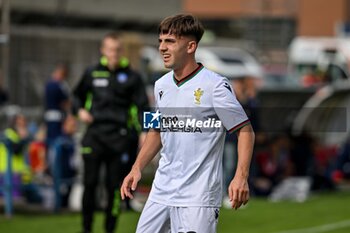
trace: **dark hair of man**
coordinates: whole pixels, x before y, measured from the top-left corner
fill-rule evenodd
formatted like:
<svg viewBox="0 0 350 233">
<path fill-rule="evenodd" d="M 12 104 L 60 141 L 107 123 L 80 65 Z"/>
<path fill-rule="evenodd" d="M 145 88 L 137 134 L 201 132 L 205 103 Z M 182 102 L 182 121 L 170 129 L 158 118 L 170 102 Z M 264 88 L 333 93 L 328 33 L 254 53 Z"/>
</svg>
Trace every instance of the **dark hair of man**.
<svg viewBox="0 0 350 233">
<path fill-rule="evenodd" d="M 185 36 L 193 36 L 196 40 L 197 44 L 200 41 L 203 35 L 204 31 L 204 29 L 201 23 L 198 19 L 191 15 L 185 14 L 179 14 L 165 18 L 159 25 L 158 30 L 159 35 L 160 34 L 172 34 L 178 37 Z"/>
<path fill-rule="evenodd" d="M 103 41 L 108 38 L 115 40 L 119 40 L 121 39 L 121 35 L 117 32 L 113 31 L 114 32 L 110 32 L 106 34 L 105 34 L 102 41 Z"/>
</svg>

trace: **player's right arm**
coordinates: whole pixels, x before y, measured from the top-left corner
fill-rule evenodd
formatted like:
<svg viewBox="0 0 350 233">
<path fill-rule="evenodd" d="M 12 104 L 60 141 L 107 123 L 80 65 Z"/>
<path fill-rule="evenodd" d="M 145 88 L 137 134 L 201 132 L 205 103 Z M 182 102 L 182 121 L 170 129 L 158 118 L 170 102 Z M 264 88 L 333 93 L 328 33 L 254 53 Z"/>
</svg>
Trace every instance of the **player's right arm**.
<svg viewBox="0 0 350 233">
<path fill-rule="evenodd" d="M 160 132 L 156 130 L 150 130 L 147 134 L 145 141 L 130 172 L 124 179 L 121 188 L 121 196 L 123 200 L 127 197 L 133 199 L 132 191 L 135 191 L 138 183 L 141 178 L 141 172 L 146 166 L 156 155 L 159 151 L 162 145 L 161 144 Z"/>
</svg>

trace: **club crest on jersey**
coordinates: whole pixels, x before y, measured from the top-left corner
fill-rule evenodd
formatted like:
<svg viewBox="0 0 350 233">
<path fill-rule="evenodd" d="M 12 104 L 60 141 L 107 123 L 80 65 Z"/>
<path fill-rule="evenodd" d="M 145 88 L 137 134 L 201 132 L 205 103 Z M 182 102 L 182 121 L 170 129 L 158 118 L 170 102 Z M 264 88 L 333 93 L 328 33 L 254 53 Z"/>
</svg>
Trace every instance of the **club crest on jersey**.
<svg viewBox="0 0 350 233">
<path fill-rule="evenodd" d="M 201 88 L 198 88 L 198 89 L 194 91 L 195 103 L 195 104 L 200 105 L 201 103 L 201 98 L 204 92 Z"/>
<path fill-rule="evenodd" d="M 125 83 L 127 81 L 128 77 L 126 73 L 118 73 L 116 77 L 118 82 L 121 83 Z"/>
</svg>

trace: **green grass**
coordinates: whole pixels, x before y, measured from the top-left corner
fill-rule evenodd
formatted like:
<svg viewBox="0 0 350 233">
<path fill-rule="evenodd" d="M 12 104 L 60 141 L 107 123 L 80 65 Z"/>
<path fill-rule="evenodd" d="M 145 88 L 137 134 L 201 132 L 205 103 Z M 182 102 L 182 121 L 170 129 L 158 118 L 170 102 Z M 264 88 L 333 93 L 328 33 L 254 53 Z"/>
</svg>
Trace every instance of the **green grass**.
<svg viewBox="0 0 350 233">
<path fill-rule="evenodd" d="M 350 193 L 334 193 L 332 194 L 322 194 L 312 196 L 309 200 L 304 203 L 283 202 L 277 203 L 273 203 L 260 199 L 253 199 L 245 209 L 237 211 L 222 210 L 218 232 L 223 233 L 237 232 L 252 233 L 268 233 L 298 229 L 307 228 L 349 220 L 350 222 Z M 350 226 L 333 232 L 350 232 Z"/>
<path fill-rule="evenodd" d="M 347 220 L 350 221 L 350 193 L 343 192 L 339 193 L 331 193 L 314 195 L 304 203 L 297 203 L 287 202 L 273 203 L 269 202 L 264 199 L 252 199 L 246 208 L 237 211 L 224 209 L 221 209 L 218 230 L 219 233 L 272 233 L 284 231 L 314 227 L 322 225 L 335 223 Z M 11 219 L 5 219 L 3 215 L 0 215 L 0 233 L 7 233 L 78 233 L 80 229 L 80 215 L 76 213 L 53 215 L 55 214 L 42 214 L 18 213 Z M 130 212 L 122 213 L 117 233 L 131 233 L 135 232 L 135 228 L 139 215 L 138 213 Z M 104 233 L 102 229 L 103 216 L 102 213 L 98 213 L 95 220 L 94 233 Z M 327 231 L 322 231 L 332 233 L 343 233 L 350 232 L 350 226 Z M 313 231 L 316 233 L 321 231 Z"/>
</svg>

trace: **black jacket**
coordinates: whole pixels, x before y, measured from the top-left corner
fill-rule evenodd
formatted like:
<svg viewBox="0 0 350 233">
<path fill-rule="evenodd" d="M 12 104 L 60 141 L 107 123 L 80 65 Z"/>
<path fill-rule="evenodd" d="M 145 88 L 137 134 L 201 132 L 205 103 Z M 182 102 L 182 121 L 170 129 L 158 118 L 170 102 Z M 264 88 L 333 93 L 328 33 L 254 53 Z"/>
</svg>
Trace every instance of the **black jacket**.
<svg viewBox="0 0 350 233">
<path fill-rule="evenodd" d="M 122 67 L 114 71 L 109 70 L 108 67 L 100 63 L 94 66 L 87 68 L 78 84 L 73 92 L 74 101 L 73 102 L 73 112 L 76 113 L 79 108 L 85 108 L 92 114 L 94 121 L 89 128 L 99 128 L 103 131 L 107 130 L 109 131 L 122 128 L 128 128 L 129 110 L 132 105 L 136 106 L 141 117 L 142 112 L 148 107 L 148 100 L 143 82 L 139 74 L 131 69 L 129 66 Z"/>
</svg>

